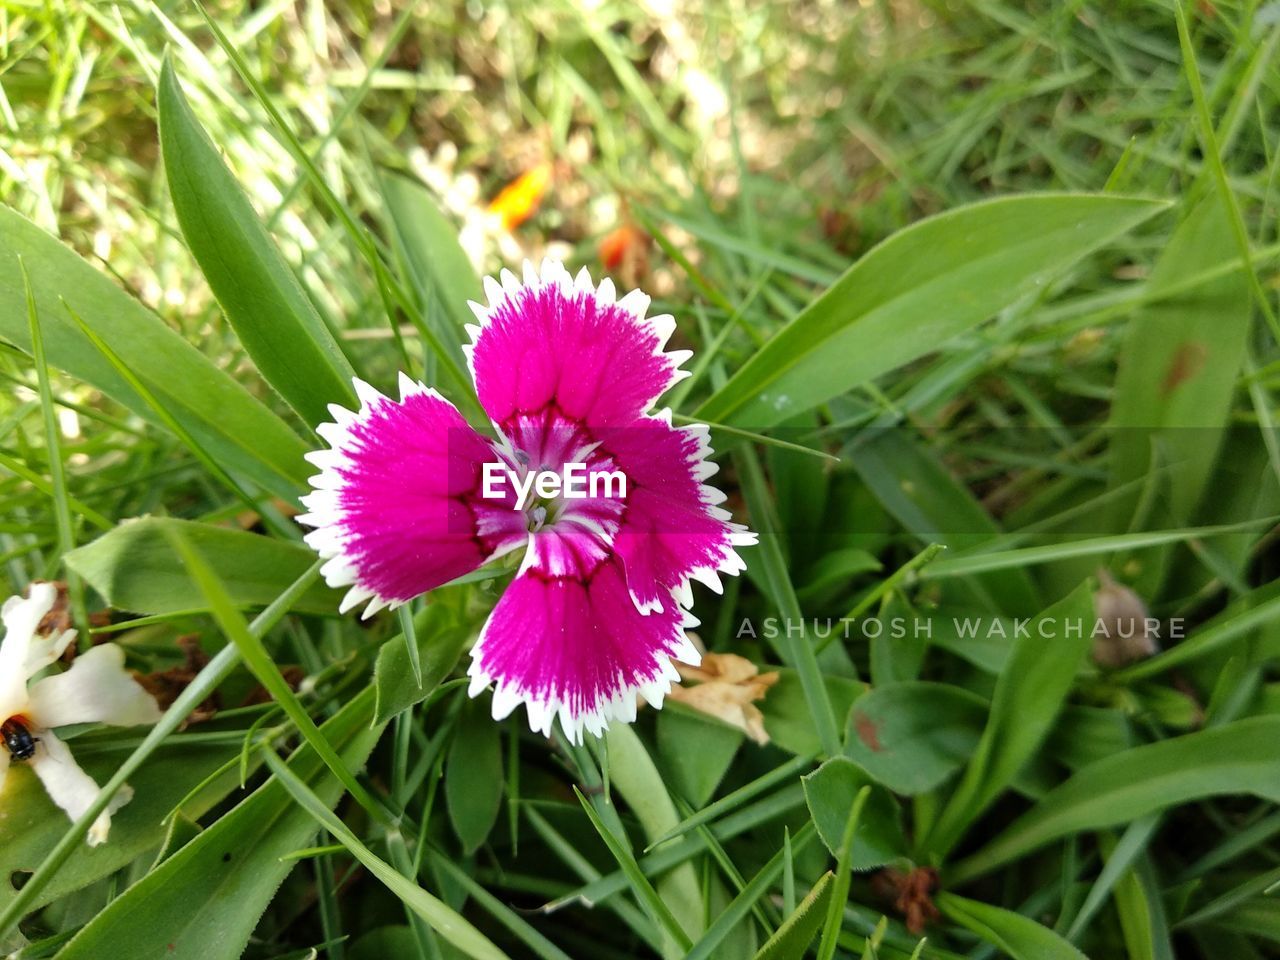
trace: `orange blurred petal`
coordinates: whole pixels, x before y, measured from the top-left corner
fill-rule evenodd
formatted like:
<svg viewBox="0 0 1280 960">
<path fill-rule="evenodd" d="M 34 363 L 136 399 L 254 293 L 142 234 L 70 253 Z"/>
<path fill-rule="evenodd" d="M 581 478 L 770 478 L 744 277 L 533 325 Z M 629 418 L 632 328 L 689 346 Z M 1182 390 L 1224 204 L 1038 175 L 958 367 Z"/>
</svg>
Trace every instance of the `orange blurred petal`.
<svg viewBox="0 0 1280 960">
<path fill-rule="evenodd" d="M 551 181 L 552 167 L 550 163 L 541 163 L 522 174 L 502 189 L 489 205 L 489 211 L 499 216 L 505 229 L 510 232 L 527 220 L 537 209 Z"/>
<path fill-rule="evenodd" d="M 599 241 L 599 256 L 604 267 L 609 270 L 614 270 L 622 264 L 630 251 L 644 242 L 644 235 L 634 226 L 625 224 L 610 232 Z"/>
</svg>

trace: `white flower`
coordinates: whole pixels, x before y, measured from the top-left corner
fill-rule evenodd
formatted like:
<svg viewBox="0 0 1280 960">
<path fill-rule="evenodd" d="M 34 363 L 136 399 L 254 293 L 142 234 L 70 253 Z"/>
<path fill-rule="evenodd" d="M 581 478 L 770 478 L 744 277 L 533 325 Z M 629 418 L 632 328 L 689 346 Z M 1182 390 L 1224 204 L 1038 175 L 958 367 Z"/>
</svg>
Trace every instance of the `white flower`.
<svg viewBox="0 0 1280 960">
<path fill-rule="evenodd" d="M 162 715 L 155 701 L 124 668 L 124 650 L 112 643 L 96 646 L 77 657 L 69 669 L 30 682 L 32 678 L 57 661 L 76 635 L 73 629 L 49 637 L 38 633 L 40 623 L 53 607 L 58 593 L 52 583 L 32 583 L 28 598 L 10 597 L 0 610 L 6 632 L 0 643 L 0 721 L 9 731 L 25 729 L 34 740 L 34 753 L 25 760 L 0 746 L 0 801 L 11 762 L 29 762 L 55 804 L 74 821 L 86 812 L 100 791 L 96 782 L 77 765 L 68 747 L 51 732 L 53 728 L 82 723 L 103 723 L 122 727 L 155 723 Z M 110 827 L 110 815 L 131 800 L 132 792 L 127 786 L 121 789 L 91 827 L 86 841 L 93 847 L 106 841 Z"/>
</svg>

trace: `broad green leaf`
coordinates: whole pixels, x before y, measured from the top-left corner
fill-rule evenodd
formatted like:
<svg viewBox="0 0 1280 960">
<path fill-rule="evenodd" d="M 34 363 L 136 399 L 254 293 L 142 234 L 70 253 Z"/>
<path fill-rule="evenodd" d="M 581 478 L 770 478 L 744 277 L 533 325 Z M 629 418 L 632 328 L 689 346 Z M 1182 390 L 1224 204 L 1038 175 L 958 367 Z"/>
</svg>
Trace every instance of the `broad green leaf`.
<svg viewBox="0 0 1280 960">
<path fill-rule="evenodd" d="M 311 427 L 329 418 L 326 406 L 331 402 L 355 406 L 352 368 L 252 208 L 251 203 L 188 106 L 169 59 L 164 60 L 159 81 L 158 104 L 161 151 L 177 217 L 187 244 L 240 340 L 262 375 Z"/>
<path fill-rule="evenodd" d="M 820 836 L 833 855 L 838 857 L 850 810 L 860 790 L 871 784 L 872 789 L 862 813 L 852 851 L 851 870 L 864 871 L 879 867 L 906 856 L 907 850 L 897 802 L 884 788 L 874 784 L 873 780 L 851 760 L 845 757 L 837 757 L 826 761 L 814 772 L 802 778 L 809 811 Z"/>
<path fill-rule="evenodd" d="M 997 538 L 1003 532 L 974 496 L 948 471 L 935 454 L 902 429 L 882 431 L 867 442 L 848 446 L 843 454 L 878 500 L 905 528 L 924 541 L 942 544 L 952 549 L 972 549 Z M 1017 569 L 993 575 L 972 577 L 965 584 L 971 587 L 975 600 L 1009 614 L 1024 615 L 1040 609 L 1039 592 L 1027 572 Z M 945 560 L 945 554 L 922 569 L 926 573 Z"/>
<path fill-rule="evenodd" d="M 284 856 L 309 844 L 319 828 L 313 816 L 298 806 L 281 783 L 273 778 L 121 895 L 91 921 L 59 954 L 61 960 L 97 960 L 104 957 L 128 956 L 132 960 L 239 960 L 261 915 L 296 862 Z M 321 728 L 324 734 L 350 767 L 362 766 L 380 737 L 382 727 L 370 728 L 373 704 L 372 690 L 364 690 Z M 342 794 L 341 785 L 313 751 L 304 746 L 295 753 L 289 765 L 297 776 L 310 784 L 325 804 L 334 805 Z"/>
<path fill-rule="evenodd" d="M 381 179 L 387 210 L 398 246 L 407 265 L 413 285 L 425 304 L 432 298 L 451 324 L 452 330 L 440 330 L 440 341 L 459 363 L 463 358 L 461 344 L 465 338 L 465 326 L 476 322 L 467 301 L 486 303 L 480 280 L 458 241 L 456 229 L 441 212 L 429 192 L 417 182 L 401 176 L 384 175 Z"/>
<path fill-rule="evenodd" d="M 421 684 L 415 679 L 403 633 L 382 644 L 374 670 L 374 685 L 376 692 L 375 723 L 383 723 L 430 695 L 455 667 L 470 636 L 471 630 L 453 623 L 450 612 L 443 604 L 431 603 L 415 618 L 414 629 L 422 673 Z"/>
<path fill-rule="evenodd" d="M 65 561 L 115 609 L 142 614 L 167 614 L 207 609 L 208 605 L 203 592 L 182 564 L 168 537 L 177 530 L 214 570 L 238 607 L 266 606 L 317 561 L 314 552 L 307 547 L 240 530 L 169 518 L 148 517 L 122 523 L 96 540 L 69 553 Z M 297 602 L 295 610 L 313 613 L 336 613 L 341 593 L 316 582 Z"/>
<path fill-rule="evenodd" d="M 874 780 L 896 794 L 913 795 L 933 790 L 962 766 L 975 752 L 989 707 L 981 697 L 955 686 L 929 682 L 903 682 L 875 688 L 857 700 L 850 711 L 844 752 Z"/>
<path fill-rule="evenodd" d="M 1091 584 L 1087 582 L 1025 626 L 1025 631 L 1016 639 L 1013 652 L 997 682 L 987 723 L 978 748 L 924 845 L 941 859 L 947 854 L 969 826 L 1011 782 L 1044 741 L 1058 715 L 1091 645 L 1093 617 Z"/>
<path fill-rule="evenodd" d="M 658 714 L 656 728 L 658 755 L 663 769 L 671 779 L 672 788 L 696 809 L 702 808 L 709 801 L 745 739 L 742 732 L 691 710 L 683 711 L 676 707 L 669 706 Z"/>
<path fill-rule="evenodd" d="M 1074 262 L 1107 244 L 1165 207 L 1162 202 L 1110 195 L 1050 194 L 1003 198 L 973 204 L 926 219 L 896 233 L 859 260 L 820 297 L 784 327 L 694 414 L 699 418 L 757 429 L 774 425 L 924 355 L 1046 285 Z"/>
<path fill-rule="evenodd" d="M 803 957 L 823 923 L 832 888 L 833 874 L 827 871 L 818 881 L 793 912 L 756 954 L 754 960 L 792 960 Z"/>
<path fill-rule="evenodd" d="M 998 675 L 1002 672 L 1012 650 L 1016 619 L 991 615 L 975 608 L 940 606 L 932 611 L 931 619 L 932 629 L 929 640 L 931 650 L 942 649 L 964 660 L 988 674 Z"/>
<path fill-rule="evenodd" d="M 303 457 L 307 447 L 285 423 L 134 298 L 54 238 L 10 209 L 0 207 L 0 337 L 27 353 L 31 348 L 20 260 L 30 277 L 48 362 L 71 376 L 97 388 L 152 424 L 161 421 L 79 328 L 68 309 L 83 319 L 151 390 L 168 404 L 170 412 L 202 446 L 232 471 L 248 477 L 280 497 L 292 500 L 311 472 Z"/>
<path fill-rule="evenodd" d="M 773 745 L 796 755 L 815 755 L 821 748 L 800 680 L 795 671 L 788 668 L 768 668 L 779 673 L 779 679 L 758 705 L 765 717 L 765 727 Z M 855 699 L 867 689 L 866 684 L 846 678 L 827 675 L 824 680 L 832 707 L 837 716 L 846 717 Z"/>
<path fill-rule="evenodd" d="M 1168 498 L 1172 524 L 1187 524 L 1203 493 L 1221 443 L 1244 356 L 1251 315 L 1250 294 L 1244 271 L 1236 271 L 1174 298 L 1166 298 L 1139 311 L 1129 323 L 1117 375 L 1110 422 L 1111 488 L 1131 485 L 1151 470 L 1153 453 L 1169 471 Z M 1146 285 L 1154 293 L 1235 258 L 1228 215 L 1217 194 L 1206 198 L 1174 232 Z M 1133 495 L 1116 501 L 1112 515 L 1118 522 L 1131 518 L 1139 494 L 1135 487 Z"/>
<path fill-rule="evenodd" d="M 1051 792 L 987 846 L 957 866 L 952 875 L 957 879 L 973 877 L 1016 859 L 1062 836 L 1120 825 L 1166 808 L 1217 795 L 1249 794 L 1280 803 L 1280 757 L 1274 747 L 1280 740 L 1280 715 L 1251 718 L 1127 750 L 1087 766 Z"/>
<path fill-rule="evenodd" d="M 415 936 L 412 928 L 406 925 L 390 925 L 377 927 L 358 937 L 346 955 L 349 960 L 385 960 L 402 957 L 409 958 L 415 956 L 417 949 Z"/>
<path fill-rule="evenodd" d="M 199 818 L 238 786 L 238 773 L 233 766 L 207 782 L 203 782 L 239 754 L 238 742 L 189 748 L 177 742 L 156 752 L 130 778 L 135 798 L 113 816 L 109 842 L 94 849 L 83 843 L 30 906 L 35 909 L 117 871 L 148 851 L 159 847 L 166 839 L 165 819 L 177 808 L 182 816 Z M 70 826 L 64 813 L 55 807 L 29 765 L 12 764 L 0 790 L 0 890 L 0 910 L 7 906 L 17 892 L 9 880 L 15 873 L 34 870 Z M 68 740 L 78 762 L 101 784 L 119 767 L 121 752 L 110 741 L 136 737 L 136 731 L 116 730 Z"/>
<path fill-rule="evenodd" d="M 1125 711 L 1117 709 L 1068 704 L 1064 709 L 1045 743 L 1045 751 L 1070 770 L 1074 771 L 1113 754 L 1125 751 L 1135 745 L 1133 727 Z M 1195 704 L 1184 694 L 1162 687 L 1168 695 L 1194 710 Z M 1149 698 L 1145 704 L 1150 710 Z"/>
<path fill-rule="evenodd" d="M 473 853 L 484 843 L 497 820 L 503 798 L 505 775 L 498 725 L 489 715 L 487 702 L 468 701 L 458 721 L 448 755 L 445 772 L 445 792 L 449 819 L 466 852 Z"/>
<path fill-rule="evenodd" d="M 1015 960 L 1087 960 L 1084 954 L 1052 930 L 1021 914 L 944 892 L 935 895 L 935 903 L 944 916 L 973 932 L 987 942 L 996 946 Z"/>
</svg>

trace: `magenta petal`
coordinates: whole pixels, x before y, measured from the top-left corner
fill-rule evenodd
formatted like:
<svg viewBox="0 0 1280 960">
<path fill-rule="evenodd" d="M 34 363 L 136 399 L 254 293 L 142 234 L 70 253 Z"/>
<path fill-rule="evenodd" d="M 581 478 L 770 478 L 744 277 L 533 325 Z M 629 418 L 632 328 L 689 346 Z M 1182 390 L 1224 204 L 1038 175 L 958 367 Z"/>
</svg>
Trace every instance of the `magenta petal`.
<svg viewBox="0 0 1280 960">
<path fill-rule="evenodd" d="M 608 450 L 629 479 L 626 507 L 612 550 L 622 562 L 631 596 L 641 611 L 662 611 L 673 594 L 686 607 L 693 605 L 688 580 L 696 579 L 720 593 L 719 573 L 737 574 L 746 568 L 734 547 L 755 544 L 756 536 L 730 520 L 730 514 L 718 506 L 725 498 L 722 492 L 701 482 L 716 472 L 716 465 L 709 460 L 708 429 L 703 425 L 672 427 L 669 412 L 619 429 L 600 431 L 602 448 Z"/>
<path fill-rule="evenodd" d="M 595 287 L 584 269 L 574 281 L 560 263 L 547 260 L 538 274 L 526 263 L 524 284 L 505 271 L 502 285 L 487 279 L 488 307 L 473 304 L 481 325 L 472 328 L 471 365 L 481 404 L 494 422 L 503 428 L 515 415 L 539 413 L 551 405 L 573 420 L 595 426 L 629 423 L 644 414 L 660 394 L 683 376 L 677 367 L 689 356 L 687 352 L 662 353 L 662 348 L 675 326 L 670 316 L 645 317 L 649 298 L 636 290 L 617 301 L 611 279 Z"/>
<path fill-rule="evenodd" d="M 611 718 L 626 722 L 634 720 L 638 694 L 658 707 L 677 675 L 670 658 L 696 665 L 701 657 L 683 630 L 697 622 L 670 603 L 664 612 L 643 616 L 631 601 L 619 563 L 595 534 L 570 522 L 533 534 L 524 567 L 503 595 L 472 650 L 472 695 L 494 684 L 493 715 L 499 720 L 524 702 L 532 729 L 548 735 L 556 716 L 570 742 L 580 742 L 584 729 L 598 736 Z"/>
<path fill-rule="evenodd" d="M 336 422 L 317 428 L 331 448 L 308 456 L 323 471 L 311 479 L 314 491 L 301 499 L 308 512 L 297 519 L 314 528 L 305 541 L 328 561 L 322 569 L 329 586 L 350 586 L 342 611 L 369 600 L 366 617 L 385 606 L 399 604 L 473 570 L 495 556 L 520 545 L 527 537 L 523 514 L 514 511 L 514 500 L 484 500 L 480 495 L 482 464 L 502 460 L 492 443 L 475 432 L 452 405 L 434 391 L 401 376 L 401 401 L 390 400 L 359 380 L 355 384 L 363 405 L 357 414 L 331 405 Z"/>
</svg>

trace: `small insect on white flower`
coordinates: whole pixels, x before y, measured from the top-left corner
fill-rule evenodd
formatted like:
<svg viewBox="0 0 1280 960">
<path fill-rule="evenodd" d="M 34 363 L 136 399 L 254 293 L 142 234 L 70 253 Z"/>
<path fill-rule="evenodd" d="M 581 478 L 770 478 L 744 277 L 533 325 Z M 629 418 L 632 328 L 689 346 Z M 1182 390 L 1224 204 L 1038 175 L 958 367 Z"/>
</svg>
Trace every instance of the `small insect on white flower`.
<svg viewBox="0 0 1280 960">
<path fill-rule="evenodd" d="M 33 583 L 26 598 L 10 597 L 0 610 L 6 632 L 0 642 L 0 731 L 6 750 L 0 750 L 0 804 L 4 803 L 3 787 L 12 763 L 29 764 L 52 799 L 74 822 L 90 808 L 99 792 L 98 784 L 77 765 L 68 747 L 52 732 L 54 728 L 84 723 L 130 726 L 155 723 L 162 715 L 155 701 L 124 668 L 124 651 L 115 644 L 99 644 L 78 657 L 69 669 L 33 680 L 61 657 L 76 635 L 74 629 L 41 633 L 41 625 L 57 601 L 57 588 L 50 582 Z M 86 839 L 92 847 L 107 841 L 111 814 L 130 801 L 133 792 L 127 786 L 121 789 L 93 824 Z"/>
</svg>

